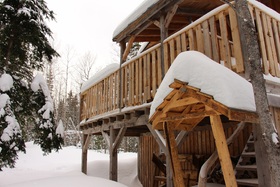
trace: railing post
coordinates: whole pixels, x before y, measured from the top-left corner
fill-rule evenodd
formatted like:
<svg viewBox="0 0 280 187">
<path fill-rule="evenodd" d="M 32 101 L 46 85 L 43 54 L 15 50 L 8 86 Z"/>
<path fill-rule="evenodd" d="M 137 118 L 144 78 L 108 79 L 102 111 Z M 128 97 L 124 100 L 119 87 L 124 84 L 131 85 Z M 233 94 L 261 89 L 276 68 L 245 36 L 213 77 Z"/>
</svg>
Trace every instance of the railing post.
<svg viewBox="0 0 280 187">
<path fill-rule="evenodd" d="M 166 38 L 168 34 L 167 32 L 167 28 L 165 26 L 165 16 L 163 13 L 160 18 L 160 27 L 161 41 L 161 45 L 160 49 L 161 53 L 161 69 L 162 81 L 163 79 L 165 74 L 164 63 L 164 41 Z"/>
<path fill-rule="evenodd" d="M 125 50 L 125 43 L 126 42 L 122 41 L 120 43 L 120 61 L 119 76 L 119 95 L 118 104 L 118 108 L 121 109 L 122 105 L 122 93 L 123 95 L 122 90 L 122 74 L 121 69 L 123 61 L 124 62 L 122 57 Z"/>
</svg>

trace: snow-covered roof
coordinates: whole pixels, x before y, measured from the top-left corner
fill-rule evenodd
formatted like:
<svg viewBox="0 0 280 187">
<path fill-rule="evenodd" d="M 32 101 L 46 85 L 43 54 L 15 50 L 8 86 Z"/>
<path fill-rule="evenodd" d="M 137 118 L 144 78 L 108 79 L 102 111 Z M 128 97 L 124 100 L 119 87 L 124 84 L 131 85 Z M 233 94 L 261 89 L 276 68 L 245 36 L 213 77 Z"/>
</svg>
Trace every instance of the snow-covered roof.
<svg viewBox="0 0 280 187">
<path fill-rule="evenodd" d="M 113 38 L 114 38 L 122 31 L 131 23 L 141 16 L 144 12 L 145 13 L 148 8 L 159 1 L 160 0 L 146 0 L 140 4 L 129 16 L 120 23 L 113 33 Z"/>
<path fill-rule="evenodd" d="M 120 65 L 116 63 L 113 63 L 109 65 L 105 67 L 105 68 L 98 72 L 87 81 L 83 83 L 82 87 L 81 88 L 81 93 L 85 91 L 95 84 L 99 82 L 101 80 L 105 78 L 120 68 Z"/>
<path fill-rule="evenodd" d="M 188 51 L 182 53 L 178 55 L 169 69 L 164 78 L 159 88 L 158 89 L 152 104 L 150 112 L 150 118 L 154 113 L 156 108 L 162 103 L 164 99 L 172 90 L 169 86 L 176 79 L 181 81 L 186 82 L 191 86 L 198 88 L 204 93 L 212 96 L 215 100 L 228 107 L 234 109 L 238 109 L 248 111 L 256 111 L 253 89 L 251 84 L 245 79 L 229 69 L 221 65 L 199 52 L 195 51 Z"/>
</svg>

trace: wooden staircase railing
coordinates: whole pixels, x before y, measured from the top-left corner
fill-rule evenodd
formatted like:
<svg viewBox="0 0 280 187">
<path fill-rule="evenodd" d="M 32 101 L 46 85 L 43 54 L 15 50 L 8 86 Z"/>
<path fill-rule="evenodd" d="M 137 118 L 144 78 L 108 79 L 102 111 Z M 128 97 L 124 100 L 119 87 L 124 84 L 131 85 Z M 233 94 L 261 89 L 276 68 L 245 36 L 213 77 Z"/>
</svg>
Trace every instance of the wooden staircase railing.
<svg viewBox="0 0 280 187">
<path fill-rule="evenodd" d="M 258 185 L 257 165 L 256 164 L 256 155 L 254 147 L 254 144 L 253 135 L 251 135 L 248 140 L 246 145 L 235 168 L 236 172 L 237 184 L 240 186 L 250 186 L 257 187 Z"/>
</svg>

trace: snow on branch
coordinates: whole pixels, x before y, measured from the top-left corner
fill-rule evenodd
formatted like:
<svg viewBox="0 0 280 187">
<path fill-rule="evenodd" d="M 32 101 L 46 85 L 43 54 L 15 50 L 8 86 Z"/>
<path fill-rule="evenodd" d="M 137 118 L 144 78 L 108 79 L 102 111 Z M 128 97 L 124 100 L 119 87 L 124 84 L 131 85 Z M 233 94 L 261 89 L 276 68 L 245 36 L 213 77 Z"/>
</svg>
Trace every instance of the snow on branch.
<svg viewBox="0 0 280 187">
<path fill-rule="evenodd" d="M 12 79 L 11 75 L 5 73 L 1 75 L 0 80 L 0 90 L 2 90 L 4 92 L 10 90 L 13 86 L 13 77 Z"/>
<path fill-rule="evenodd" d="M 51 97 L 50 92 L 48 88 L 47 83 L 42 74 L 38 73 L 34 78 L 31 84 L 31 89 L 35 92 L 36 92 L 40 89 L 41 89 L 45 97 L 45 105 L 37 112 L 42 113 L 44 114 L 42 115 L 44 119 L 49 119 L 50 117 L 50 113 L 53 112 L 54 108 L 53 105 L 53 101 Z"/>
</svg>

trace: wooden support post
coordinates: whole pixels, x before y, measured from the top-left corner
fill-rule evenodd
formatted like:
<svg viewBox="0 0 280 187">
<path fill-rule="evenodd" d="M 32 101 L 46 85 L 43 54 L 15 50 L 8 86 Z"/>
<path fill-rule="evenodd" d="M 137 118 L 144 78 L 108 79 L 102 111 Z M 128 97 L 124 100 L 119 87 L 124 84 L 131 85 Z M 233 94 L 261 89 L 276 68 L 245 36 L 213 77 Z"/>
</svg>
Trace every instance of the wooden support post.
<svg viewBox="0 0 280 187">
<path fill-rule="evenodd" d="M 134 34 L 133 36 L 131 36 L 125 49 L 122 56 L 122 61 L 125 62 L 128 56 L 132 46 L 133 46 L 133 43 L 135 39 L 135 38 Z"/>
<path fill-rule="evenodd" d="M 189 132 L 185 131 L 179 131 L 181 132 L 177 135 L 176 140 L 177 147 L 180 147 L 184 141 L 182 140 L 186 140 L 185 139 L 188 135 Z"/>
<path fill-rule="evenodd" d="M 219 157 L 220 162 L 222 169 L 225 182 L 227 187 L 237 187 L 236 179 L 235 176 L 228 148 L 225 135 L 224 132 L 223 126 L 219 115 L 212 115 L 211 117 L 210 115 L 210 120 L 213 133 L 216 145 L 216 147 Z"/>
<path fill-rule="evenodd" d="M 84 134 L 83 137 L 82 152 L 82 172 L 85 174 L 87 174 L 87 160 L 88 146 L 90 142 L 91 137 L 91 133 L 90 135 L 88 134 Z"/>
<path fill-rule="evenodd" d="M 164 138 L 158 130 L 153 129 L 151 124 L 147 124 L 147 126 L 155 139 L 160 147 L 160 148 L 164 153 L 166 156 L 166 185 L 167 187 L 171 187 L 173 186 L 172 179 L 171 163 L 170 159 L 170 155 L 166 147 L 165 139 Z"/>
<path fill-rule="evenodd" d="M 122 73 L 121 68 L 122 70 L 122 64 L 124 61 L 123 62 L 122 57 L 124 53 L 124 52 L 126 45 L 125 47 L 125 43 L 126 42 L 122 41 L 120 43 L 120 61 L 119 76 L 119 83 L 118 83 L 119 85 L 118 90 L 119 88 L 118 97 L 118 108 L 121 109 L 122 105 L 122 93 L 123 95 L 122 88 L 122 82 L 123 76 L 122 78 Z"/>
<path fill-rule="evenodd" d="M 178 154 L 177 144 L 175 138 L 175 137 L 172 124 L 167 124 L 167 122 L 165 122 L 164 125 L 164 129 L 166 137 L 166 144 L 167 148 L 169 151 L 170 155 L 171 165 L 173 173 L 173 182 L 175 187 L 185 187 L 183 175 L 182 169 L 179 161 Z"/>
<path fill-rule="evenodd" d="M 117 181 L 117 160 L 118 162 L 117 157 L 117 149 L 114 150 L 113 147 L 116 135 L 114 134 L 116 133 L 112 126 L 110 128 L 110 144 L 109 148 L 110 160 L 109 177 L 110 180 Z"/>
<path fill-rule="evenodd" d="M 109 148 L 110 156 L 110 172 L 109 176 L 110 180 L 117 181 L 118 179 L 118 172 L 117 174 L 118 168 L 118 155 L 117 150 L 125 133 L 127 128 L 126 127 L 122 127 L 118 133 L 117 137 L 116 134 L 116 130 L 115 130 L 112 125 L 110 128 L 110 144 Z M 102 135 L 106 137 L 106 133 L 102 133 L 104 134 Z"/>
</svg>

